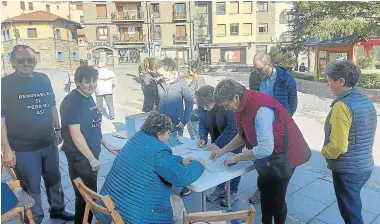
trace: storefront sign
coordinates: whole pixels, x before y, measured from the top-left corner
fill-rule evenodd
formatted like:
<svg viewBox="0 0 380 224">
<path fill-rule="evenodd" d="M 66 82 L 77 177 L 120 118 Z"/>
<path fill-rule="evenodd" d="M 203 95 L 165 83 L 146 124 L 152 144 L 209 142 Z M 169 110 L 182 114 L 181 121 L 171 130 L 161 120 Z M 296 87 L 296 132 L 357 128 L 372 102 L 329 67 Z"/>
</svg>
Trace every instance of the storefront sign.
<svg viewBox="0 0 380 224">
<path fill-rule="evenodd" d="M 88 45 L 87 50 L 88 50 L 92 49 L 96 47 L 103 46 L 113 48 L 113 43 L 109 41 L 103 41 L 101 42 L 89 42 Z"/>
</svg>

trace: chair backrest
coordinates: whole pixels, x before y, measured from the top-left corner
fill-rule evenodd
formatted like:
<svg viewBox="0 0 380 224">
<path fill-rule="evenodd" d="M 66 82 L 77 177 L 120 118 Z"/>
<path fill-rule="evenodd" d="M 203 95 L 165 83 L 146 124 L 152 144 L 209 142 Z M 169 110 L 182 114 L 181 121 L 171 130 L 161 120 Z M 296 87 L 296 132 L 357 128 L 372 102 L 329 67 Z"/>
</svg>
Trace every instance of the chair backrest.
<svg viewBox="0 0 380 224">
<path fill-rule="evenodd" d="M 256 212 L 253 206 L 249 206 L 251 207 L 247 210 L 238 211 L 232 212 L 221 213 L 215 212 L 204 212 L 196 213 L 184 214 L 183 222 L 184 224 L 188 224 L 190 222 L 216 222 L 227 221 L 235 219 L 239 219 L 246 218 L 246 223 L 249 224 L 253 224 L 254 220 L 254 217 Z"/>
<path fill-rule="evenodd" d="M 87 224 L 87 222 L 90 210 L 94 215 L 96 212 L 100 212 L 107 215 L 111 217 L 111 223 L 114 224 L 124 224 L 124 223 L 119 213 L 116 209 L 114 204 L 111 199 L 108 195 L 104 196 L 101 195 L 93 191 L 86 186 L 85 185 L 81 179 L 82 178 L 78 178 L 73 181 L 86 202 L 85 213 L 83 220 L 83 224 Z M 99 205 L 95 202 L 96 200 L 101 202 L 104 206 Z"/>
</svg>

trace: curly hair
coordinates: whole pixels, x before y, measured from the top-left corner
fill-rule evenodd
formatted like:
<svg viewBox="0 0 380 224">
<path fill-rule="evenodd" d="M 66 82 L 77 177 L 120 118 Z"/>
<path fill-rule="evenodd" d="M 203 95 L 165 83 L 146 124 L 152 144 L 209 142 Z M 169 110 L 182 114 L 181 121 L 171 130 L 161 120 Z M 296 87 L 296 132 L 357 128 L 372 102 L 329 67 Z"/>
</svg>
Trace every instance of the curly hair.
<svg viewBox="0 0 380 224">
<path fill-rule="evenodd" d="M 147 118 L 141 128 L 141 132 L 142 131 L 148 135 L 156 137 L 160 133 L 164 133 L 167 131 L 171 131 L 173 127 L 171 120 L 169 117 L 156 111 L 152 111 Z"/>
<path fill-rule="evenodd" d="M 239 98 L 240 102 L 242 102 L 243 96 L 246 89 L 243 85 L 236 81 L 231 79 L 224 79 L 215 87 L 214 94 L 214 100 L 216 104 L 220 105 L 226 101 L 231 101 L 237 95 Z"/>
</svg>

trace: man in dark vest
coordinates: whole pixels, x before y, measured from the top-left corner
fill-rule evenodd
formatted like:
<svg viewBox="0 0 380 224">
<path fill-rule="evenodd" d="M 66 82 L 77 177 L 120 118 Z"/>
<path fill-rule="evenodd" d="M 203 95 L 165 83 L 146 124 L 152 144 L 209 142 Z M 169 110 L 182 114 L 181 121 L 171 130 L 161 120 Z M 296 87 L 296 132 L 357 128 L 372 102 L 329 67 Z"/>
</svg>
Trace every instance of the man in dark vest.
<svg viewBox="0 0 380 224">
<path fill-rule="evenodd" d="M 209 157 L 214 160 L 224 154 L 244 145 L 251 150 L 241 153 L 232 155 L 226 159 L 225 165 L 230 165 L 235 164 L 240 161 L 252 161 L 258 159 L 264 159 L 274 154 L 284 152 L 285 147 L 284 140 L 287 136 L 288 157 L 289 155 L 290 166 L 294 169 L 298 166 L 304 163 L 310 158 L 311 152 L 301 132 L 289 113 L 279 102 L 268 95 L 255 91 L 249 91 L 242 85 L 236 81 L 227 79 L 222 81 L 216 86 L 214 94 L 215 103 L 227 109 L 235 112 L 235 117 L 237 124 L 237 135 L 226 146 L 219 150 L 214 150 Z M 285 178 L 273 176 L 258 175 L 258 186 L 262 200 L 261 206 L 262 212 L 262 223 L 267 224 L 271 224 L 274 217 L 274 223 L 285 223 L 287 212 L 287 208 L 285 199 L 286 191 L 291 175 Z M 287 126 L 287 133 L 285 136 L 285 123 Z"/>
<path fill-rule="evenodd" d="M 362 205 L 360 195 L 360 191 L 371 175 L 374 164 L 372 152 L 377 122 L 377 117 L 375 108 L 371 100 L 358 89 L 355 88 L 360 74 L 359 68 L 350 62 L 346 61 L 340 61 L 328 65 L 325 72 L 330 90 L 336 98 L 331 105 L 332 109 L 327 118 L 325 124 L 325 141 L 322 152 L 327 161 L 328 167 L 332 172 L 334 187 L 340 212 L 346 224 L 362 224 L 363 222 L 361 211 Z"/>
</svg>

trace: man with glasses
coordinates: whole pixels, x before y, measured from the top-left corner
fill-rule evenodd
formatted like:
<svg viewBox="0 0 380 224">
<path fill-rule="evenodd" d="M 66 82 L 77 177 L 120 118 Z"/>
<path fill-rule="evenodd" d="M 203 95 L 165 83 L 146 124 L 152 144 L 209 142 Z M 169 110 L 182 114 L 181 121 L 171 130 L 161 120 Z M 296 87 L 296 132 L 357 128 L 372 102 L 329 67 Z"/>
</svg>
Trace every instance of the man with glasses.
<svg viewBox="0 0 380 224">
<path fill-rule="evenodd" d="M 16 45 L 11 54 L 11 61 L 15 72 L 3 78 L 1 84 L 1 110 L 2 120 L 1 133 L 2 161 L 5 166 L 13 168 L 25 191 L 27 191 L 35 201 L 35 205 L 31 208 L 34 221 L 38 224 L 42 222 L 44 215 L 42 207 L 40 182 L 42 176 L 44 180 L 46 192 L 50 208 L 50 218 L 55 219 L 61 219 L 67 221 L 72 221 L 76 217 L 73 213 L 65 210 L 64 194 L 62 188 L 57 145 L 62 142 L 59 118 L 56 106 L 55 98 L 49 78 L 44 74 L 33 71 L 37 63 L 36 59 L 35 52 L 32 48 L 26 45 Z"/>
<path fill-rule="evenodd" d="M 277 66 L 272 66 L 270 57 L 267 53 L 260 52 L 255 55 L 253 59 L 254 70 L 252 72 L 250 76 L 249 83 L 250 90 L 256 90 L 271 96 L 281 103 L 284 108 L 293 116 L 297 108 L 298 101 L 296 84 L 295 80 L 283 67 Z M 249 200 L 252 204 L 260 203 L 260 193 L 258 189 Z"/>
</svg>

